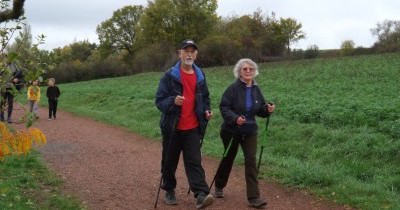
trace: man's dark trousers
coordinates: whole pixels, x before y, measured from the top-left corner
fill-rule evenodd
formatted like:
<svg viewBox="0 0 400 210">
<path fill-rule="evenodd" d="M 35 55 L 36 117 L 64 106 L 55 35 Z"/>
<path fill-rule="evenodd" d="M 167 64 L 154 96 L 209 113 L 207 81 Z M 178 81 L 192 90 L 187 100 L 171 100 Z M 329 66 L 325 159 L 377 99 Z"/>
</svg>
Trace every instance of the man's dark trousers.
<svg viewBox="0 0 400 210">
<path fill-rule="evenodd" d="M 167 191 L 171 191 L 175 189 L 177 184 L 175 174 L 178 164 L 181 150 L 183 154 L 184 165 L 186 174 L 189 182 L 190 188 L 195 195 L 195 197 L 200 194 L 209 194 L 209 188 L 205 180 L 205 173 L 201 163 L 200 138 L 198 128 L 194 129 L 186 130 L 184 131 L 180 130 L 176 130 L 171 139 L 164 135 L 163 144 L 163 158 L 166 162 L 163 175 L 164 186 L 162 187 Z"/>
</svg>

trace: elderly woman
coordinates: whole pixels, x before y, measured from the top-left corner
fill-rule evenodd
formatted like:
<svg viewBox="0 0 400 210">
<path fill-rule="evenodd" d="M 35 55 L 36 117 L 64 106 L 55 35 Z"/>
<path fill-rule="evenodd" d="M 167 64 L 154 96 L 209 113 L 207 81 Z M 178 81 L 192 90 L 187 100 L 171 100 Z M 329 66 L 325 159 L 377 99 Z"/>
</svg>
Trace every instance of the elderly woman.
<svg viewBox="0 0 400 210">
<path fill-rule="evenodd" d="M 256 162 L 257 138 L 257 126 L 255 116 L 263 117 L 267 117 L 275 110 L 274 104 L 266 103 L 259 87 L 255 81 L 254 78 L 259 74 L 257 64 L 250 59 L 245 58 L 239 60 L 235 66 L 233 72 L 236 79 L 225 91 L 220 102 L 220 110 L 224 120 L 221 129 L 220 133 L 227 155 L 222 161 L 215 177 L 215 197 L 220 198 L 224 198 L 223 189 L 227 184 L 234 160 L 238 151 L 239 144 L 241 145 L 245 159 L 245 174 L 247 190 L 247 198 L 250 205 L 255 208 L 263 208 L 268 204 L 260 196 L 260 191 L 258 186 Z"/>
</svg>

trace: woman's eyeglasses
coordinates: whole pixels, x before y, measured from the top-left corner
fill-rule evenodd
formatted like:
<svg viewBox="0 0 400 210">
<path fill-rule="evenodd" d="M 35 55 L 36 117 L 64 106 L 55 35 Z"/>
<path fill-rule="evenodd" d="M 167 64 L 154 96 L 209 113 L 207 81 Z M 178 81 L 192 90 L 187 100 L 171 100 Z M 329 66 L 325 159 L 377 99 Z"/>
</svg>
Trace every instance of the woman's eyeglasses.
<svg viewBox="0 0 400 210">
<path fill-rule="evenodd" d="M 254 68 L 250 67 L 245 67 L 241 69 L 246 72 L 248 71 L 252 72 L 250 71 L 254 71 Z"/>
</svg>

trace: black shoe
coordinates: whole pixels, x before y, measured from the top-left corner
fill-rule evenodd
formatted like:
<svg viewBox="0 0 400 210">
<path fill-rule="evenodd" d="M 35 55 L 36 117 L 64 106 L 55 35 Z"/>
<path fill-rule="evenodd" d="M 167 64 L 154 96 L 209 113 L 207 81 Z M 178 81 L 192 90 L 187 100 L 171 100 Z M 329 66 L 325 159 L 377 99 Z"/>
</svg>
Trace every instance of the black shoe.
<svg viewBox="0 0 400 210">
<path fill-rule="evenodd" d="M 254 208 L 261 209 L 265 208 L 265 207 L 267 204 L 267 202 L 260 198 L 257 198 L 248 200 L 249 202 L 249 206 Z"/>
<path fill-rule="evenodd" d="M 214 194 L 215 198 L 224 198 L 224 196 L 223 189 L 222 189 L 215 187 L 215 193 Z"/>
<path fill-rule="evenodd" d="M 175 191 L 167 191 L 165 195 L 165 199 L 164 200 L 167 205 L 176 205 L 177 203 L 176 197 L 175 195 Z"/>
<path fill-rule="evenodd" d="M 162 190 L 168 191 L 164 182 L 163 181 L 160 187 Z"/>
<path fill-rule="evenodd" d="M 196 208 L 199 209 L 203 209 L 212 204 L 214 200 L 213 196 L 210 194 L 206 195 L 202 194 L 199 194 L 197 197 Z"/>
</svg>

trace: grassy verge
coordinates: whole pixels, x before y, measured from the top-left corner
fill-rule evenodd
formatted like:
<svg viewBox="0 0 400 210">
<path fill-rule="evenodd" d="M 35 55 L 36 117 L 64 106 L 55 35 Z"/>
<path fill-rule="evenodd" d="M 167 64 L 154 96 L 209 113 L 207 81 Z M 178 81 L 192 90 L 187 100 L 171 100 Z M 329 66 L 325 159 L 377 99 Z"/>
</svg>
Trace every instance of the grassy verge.
<svg viewBox="0 0 400 210">
<path fill-rule="evenodd" d="M 363 209 L 400 209 L 400 116 L 400 99 L 399 95 L 400 85 L 397 79 L 400 75 L 400 54 L 386 54 L 367 56 L 262 64 L 260 68 L 260 75 L 257 80 L 266 97 L 277 104 L 277 109 L 271 120 L 269 131 L 266 139 L 263 130 L 265 120 L 259 120 L 260 132 L 259 143 L 266 145 L 261 176 L 267 179 L 273 179 L 281 183 L 311 190 L 322 197 Z M 160 114 L 154 105 L 154 95 L 162 73 L 147 73 L 133 76 L 60 85 L 62 96 L 60 100 L 60 107 L 65 110 L 113 124 L 123 126 L 150 138 L 160 139 L 158 124 Z M 218 104 L 223 91 L 233 81 L 232 66 L 206 69 L 207 76 L 215 117 L 210 123 L 207 132 L 203 152 L 219 158 L 223 151 L 218 132 L 222 120 L 218 110 Z M 240 154 L 236 162 L 242 165 L 244 157 Z"/>
<path fill-rule="evenodd" d="M 29 155 L 20 157 L 7 157 L 4 161 L 0 162 L 0 209 L 26 210 L 31 209 L 61 209 L 65 210 L 76 209 L 83 209 L 80 204 L 76 199 L 66 196 L 61 193 L 60 187 L 62 183 L 55 175 L 47 170 L 37 152 L 31 152 Z"/>
</svg>

